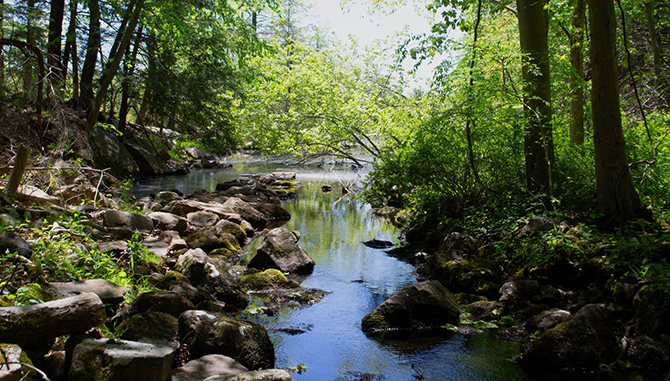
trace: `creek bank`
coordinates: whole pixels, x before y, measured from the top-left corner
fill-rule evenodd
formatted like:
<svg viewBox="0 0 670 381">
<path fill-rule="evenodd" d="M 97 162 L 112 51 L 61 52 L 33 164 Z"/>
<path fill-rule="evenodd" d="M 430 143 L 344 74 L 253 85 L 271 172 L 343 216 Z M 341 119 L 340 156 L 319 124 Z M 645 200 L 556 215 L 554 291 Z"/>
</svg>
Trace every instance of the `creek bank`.
<svg viewBox="0 0 670 381">
<path fill-rule="evenodd" d="M 490 328 L 498 328 L 500 337 L 525 343 L 525 348 L 516 360 L 529 372 L 559 374 L 601 373 L 610 374 L 635 372 L 646 377 L 663 379 L 668 377 L 670 349 L 668 339 L 670 332 L 670 304 L 662 285 L 629 277 L 614 277 L 616 270 L 606 261 L 606 253 L 599 251 L 590 258 L 577 260 L 577 254 L 558 250 L 537 265 L 520 267 L 497 250 L 495 242 L 486 244 L 464 232 L 454 232 L 445 226 L 412 227 L 405 233 L 406 241 L 400 247 L 389 250 L 387 254 L 416 265 L 418 281 L 437 281 L 455 295 L 460 311 L 460 327 L 453 327 L 465 333 Z M 560 224 L 543 217 L 531 218 L 509 238 L 518 242 L 540 236 L 544 232 L 551 231 L 577 243 L 576 229 L 565 222 Z M 651 250 L 658 253 L 667 252 L 667 248 L 662 245 Z M 396 319 L 403 317 L 402 309 L 398 309 Z"/>
<path fill-rule="evenodd" d="M 263 176 L 270 186 L 256 179 L 241 180 L 214 192 L 199 192 L 186 198 L 176 192 L 163 192 L 138 200 L 140 211 L 132 213 L 103 207 L 32 207 L 31 216 L 72 213 L 84 228 L 84 233 L 70 232 L 80 239 L 83 252 L 99 251 L 124 264 L 130 277 L 149 279 L 151 290 L 138 295 L 129 303 L 127 290 L 114 283 L 98 279 L 85 279 L 81 282 L 67 282 L 40 265 L 30 241 L 14 233 L 6 233 L 0 241 L 13 255 L 17 274 L 11 281 L 33 286 L 38 303 L 30 306 L 0 306 L 0 342 L 21 345 L 28 355 L 26 362 L 45 370 L 51 379 L 91 380 L 104 378 L 126 379 L 167 380 L 177 373 L 182 380 L 191 379 L 181 367 L 192 361 L 216 354 L 227 356 L 236 372 L 234 376 L 243 379 L 283 380 L 292 379 L 286 371 L 273 369 L 276 358 L 266 328 L 238 317 L 248 307 L 250 295 L 260 296 L 267 306 L 261 311 L 270 314 L 281 308 L 299 308 L 318 302 L 324 292 L 302 288 L 297 280 L 312 271 L 314 260 L 297 244 L 300 234 L 276 226 L 291 217 L 280 205 L 280 200 L 291 198 L 284 182 L 289 173 Z M 263 237 L 264 241 L 250 261 L 244 248 L 250 241 Z M 23 206 L 7 203 L 1 214 L 11 221 Z M 211 372 L 206 377 L 213 379 L 225 379 L 232 374 Z M 29 335 L 31 328 L 40 327 L 40 335 Z M 67 321 L 53 317 L 63 315 L 62 311 L 69 311 Z M 67 227 L 54 223 L 53 228 L 68 231 Z M 5 292 L 16 291 L 19 287 L 2 287 Z M 114 338 L 101 338 L 104 331 L 110 333 Z M 281 188 L 270 185 L 282 181 Z M 69 336 L 65 342 L 58 337 Z"/>
</svg>

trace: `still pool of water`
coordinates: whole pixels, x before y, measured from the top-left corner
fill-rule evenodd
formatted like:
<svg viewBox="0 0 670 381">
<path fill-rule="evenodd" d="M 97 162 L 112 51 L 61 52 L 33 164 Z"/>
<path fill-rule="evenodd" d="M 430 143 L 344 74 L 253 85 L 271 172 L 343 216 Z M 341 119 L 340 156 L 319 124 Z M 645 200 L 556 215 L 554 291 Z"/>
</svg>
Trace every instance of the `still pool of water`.
<svg viewBox="0 0 670 381">
<path fill-rule="evenodd" d="M 403 340 L 377 340 L 367 336 L 361 331 L 360 322 L 364 316 L 401 288 L 417 281 L 413 275 L 414 267 L 390 257 L 380 250 L 365 247 L 362 242 L 373 238 L 397 242 L 398 231 L 388 224 L 372 215 L 368 205 L 352 197 L 342 197 L 338 183 L 361 180 L 363 173 L 300 169 L 297 176 L 301 184 L 298 198 L 283 205 L 293 216 L 286 226 L 289 230 L 299 230 L 302 236 L 300 243 L 316 262 L 314 272 L 302 282 L 303 287 L 320 289 L 328 292 L 321 302 L 303 309 L 285 311 L 273 317 L 257 316 L 257 320 L 269 328 L 276 349 L 277 367 L 294 367 L 301 363 L 308 369 L 304 374 L 292 374 L 296 380 L 416 380 L 415 376 L 422 372 L 424 380 L 529 380 L 529 376 L 509 359 L 519 353 L 518 344 L 503 341 L 496 338 L 494 332 L 472 335 L 456 334 L 450 337 Z M 253 165 L 235 165 L 231 171 L 199 171 L 183 177 L 156 179 L 152 182 L 144 182 L 134 190 L 138 196 L 164 189 L 178 189 L 187 195 L 199 189 L 213 190 L 217 182 L 230 180 L 241 174 L 287 170 L 292 168 L 257 163 Z M 297 328 L 306 331 L 296 336 L 282 332 L 282 328 Z M 333 185 L 334 191 L 326 194 L 320 190 L 324 183 Z"/>
</svg>

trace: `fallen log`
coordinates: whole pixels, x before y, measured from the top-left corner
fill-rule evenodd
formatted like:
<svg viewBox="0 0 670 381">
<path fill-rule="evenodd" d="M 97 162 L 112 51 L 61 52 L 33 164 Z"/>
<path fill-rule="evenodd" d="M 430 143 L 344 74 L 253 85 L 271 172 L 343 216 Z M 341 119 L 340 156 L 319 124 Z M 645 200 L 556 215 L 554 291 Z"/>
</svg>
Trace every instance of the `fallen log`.
<svg viewBox="0 0 670 381">
<path fill-rule="evenodd" d="M 64 335 L 83 332 L 102 324 L 106 321 L 106 314 L 104 306 L 99 297 L 93 293 L 83 293 L 83 294 L 34 305 L 7 307 L 0 308 L 0 343 L 12 343 L 29 346 Z"/>
</svg>

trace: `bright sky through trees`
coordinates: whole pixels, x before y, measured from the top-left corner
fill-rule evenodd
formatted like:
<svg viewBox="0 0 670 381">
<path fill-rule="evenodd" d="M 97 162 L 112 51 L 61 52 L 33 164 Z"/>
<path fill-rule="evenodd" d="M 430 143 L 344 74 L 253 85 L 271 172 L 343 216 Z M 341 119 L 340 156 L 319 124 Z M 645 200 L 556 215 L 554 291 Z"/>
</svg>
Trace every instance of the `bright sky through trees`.
<svg viewBox="0 0 670 381">
<path fill-rule="evenodd" d="M 388 11 L 370 11 L 370 6 L 364 2 L 349 2 L 343 8 L 339 0 L 312 0 L 311 2 L 314 6 L 311 11 L 315 18 L 309 21 L 323 27 L 329 27 L 341 42 L 345 43 L 353 39 L 363 47 L 378 47 L 383 40 L 382 46 L 386 46 L 390 49 L 397 49 L 396 43 L 405 40 L 395 36 L 400 33 L 407 35 L 419 35 L 430 31 L 430 13 L 422 6 L 407 4 L 392 12 Z M 446 56 L 438 56 L 431 62 L 426 62 L 422 64 L 416 74 L 416 78 L 412 87 L 421 86 L 426 88 L 434 68 Z M 410 70 L 416 62 L 409 57 L 403 64 L 406 70 Z M 398 58 L 394 53 L 391 57 Z M 457 38 L 453 31 L 454 35 L 449 37 Z"/>
</svg>

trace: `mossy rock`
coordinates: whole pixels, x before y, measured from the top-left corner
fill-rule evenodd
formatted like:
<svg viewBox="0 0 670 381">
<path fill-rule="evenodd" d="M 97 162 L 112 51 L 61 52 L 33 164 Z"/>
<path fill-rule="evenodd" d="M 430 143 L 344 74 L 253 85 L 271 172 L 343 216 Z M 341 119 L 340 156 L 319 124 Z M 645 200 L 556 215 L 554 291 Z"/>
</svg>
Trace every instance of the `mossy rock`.
<svg viewBox="0 0 670 381">
<path fill-rule="evenodd" d="M 21 380 L 32 381 L 41 380 L 42 378 L 37 376 L 36 372 L 29 369 L 18 364 L 7 364 L 0 367 L 0 380 Z M 0 364 L 21 362 L 22 363 L 32 366 L 33 364 L 27 354 L 19 345 L 13 344 L 0 344 Z"/>
<path fill-rule="evenodd" d="M 233 222 L 226 220 L 220 220 L 215 226 L 216 233 L 220 235 L 224 234 L 229 234 L 236 238 L 236 239 L 241 246 L 246 242 L 247 235 L 244 229 L 239 225 Z"/>
<path fill-rule="evenodd" d="M 160 345 L 170 346 L 174 348 L 178 346 L 177 342 L 178 328 L 178 318 L 163 312 L 156 312 L 150 311 L 133 316 L 116 327 L 115 332 L 121 339 Z"/>
<path fill-rule="evenodd" d="M 276 288 L 298 288 L 299 284 L 294 281 L 289 281 L 281 271 L 276 269 L 268 269 L 264 271 L 241 276 L 239 280 L 242 287 L 252 290 L 264 290 Z"/>
<path fill-rule="evenodd" d="M 174 292 L 164 291 L 154 291 L 142 294 L 133 302 L 130 309 L 131 313 L 139 313 L 151 311 L 156 312 L 163 312 L 173 316 L 177 317 L 186 310 L 190 310 L 195 308 L 192 302 L 183 296 Z"/>
<path fill-rule="evenodd" d="M 217 237 L 212 234 L 208 234 L 205 232 L 202 231 L 191 234 L 184 239 L 191 248 L 199 248 L 208 253 L 219 248 L 226 248 L 232 251 L 238 250 L 241 248 L 239 243 L 233 235 L 226 233 L 224 233 Z"/>
</svg>

